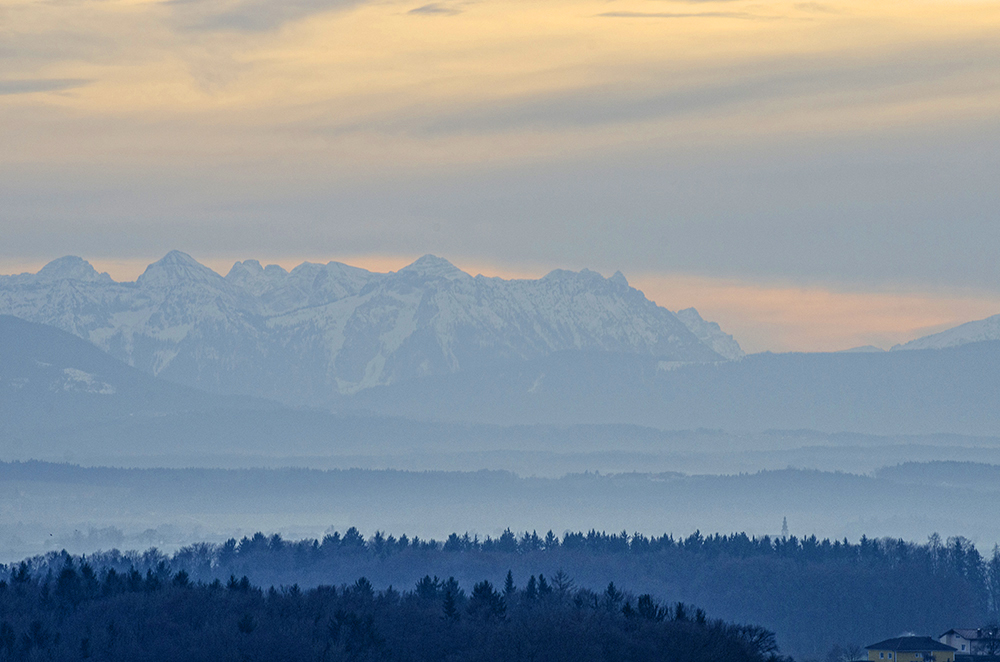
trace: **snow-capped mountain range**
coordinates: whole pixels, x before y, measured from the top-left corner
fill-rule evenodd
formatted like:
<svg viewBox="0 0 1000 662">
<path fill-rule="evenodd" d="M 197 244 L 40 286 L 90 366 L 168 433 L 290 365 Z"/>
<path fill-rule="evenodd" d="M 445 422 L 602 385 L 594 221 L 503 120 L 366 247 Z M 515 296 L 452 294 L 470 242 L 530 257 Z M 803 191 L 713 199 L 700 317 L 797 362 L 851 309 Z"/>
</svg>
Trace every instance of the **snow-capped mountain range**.
<svg viewBox="0 0 1000 662">
<path fill-rule="evenodd" d="M 651 302 L 619 273 L 607 279 L 592 271 L 554 271 L 538 280 L 508 280 L 469 275 L 443 259 L 428 255 L 394 273 L 376 273 L 335 262 L 320 264 L 304 263 L 289 272 L 274 264 L 263 268 L 255 259 L 236 263 L 225 278 L 180 251 L 174 251 L 148 267 L 136 282 L 117 282 L 77 256 L 53 260 L 36 274 L 0 276 L 0 312 L 66 330 L 147 373 L 216 392 L 259 395 L 294 404 L 325 404 L 334 396 L 432 374 L 445 374 L 513 358 L 534 359 L 562 350 L 588 350 L 645 354 L 674 362 L 717 362 L 744 356 L 737 342 L 714 323 L 703 320 L 693 308 L 675 314 Z"/>
</svg>

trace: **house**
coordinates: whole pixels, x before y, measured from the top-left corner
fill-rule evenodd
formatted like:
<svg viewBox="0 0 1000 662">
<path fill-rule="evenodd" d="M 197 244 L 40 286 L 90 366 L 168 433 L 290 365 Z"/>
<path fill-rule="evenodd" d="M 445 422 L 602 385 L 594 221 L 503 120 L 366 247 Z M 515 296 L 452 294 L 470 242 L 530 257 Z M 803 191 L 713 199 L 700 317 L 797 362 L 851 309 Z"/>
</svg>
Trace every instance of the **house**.
<svg viewBox="0 0 1000 662">
<path fill-rule="evenodd" d="M 902 636 L 878 642 L 866 647 L 869 661 L 896 662 L 955 662 L 956 648 L 926 636 Z"/>
<path fill-rule="evenodd" d="M 959 655 L 974 655 L 978 656 L 995 655 L 1000 652 L 1000 633 L 994 628 L 958 628 L 949 630 L 938 637 L 939 642 L 955 647 Z"/>
<path fill-rule="evenodd" d="M 961 654 L 973 654 L 978 646 L 972 643 L 980 638 L 978 629 L 960 628 L 958 629 L 952 629 L 942 634 L 938 638 L 940 642 L 953 647 Z"/>
</svg>

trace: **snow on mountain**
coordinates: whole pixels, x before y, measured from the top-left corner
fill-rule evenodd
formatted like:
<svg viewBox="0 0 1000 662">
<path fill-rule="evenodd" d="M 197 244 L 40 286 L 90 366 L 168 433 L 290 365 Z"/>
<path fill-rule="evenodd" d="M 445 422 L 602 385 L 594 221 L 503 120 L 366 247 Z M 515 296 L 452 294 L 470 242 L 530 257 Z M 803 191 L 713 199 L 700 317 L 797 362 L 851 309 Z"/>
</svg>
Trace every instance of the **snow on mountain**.
<svg viewBox="0 0 1000 662">
<path fill-rule="evenodd" d="M 257 297 L 272 288 L 287 277 L 288 272 L 278 265 L 269 265 L 266 269 L 256 260 L 247 260 L 240 262 L 236 262 L 226 276 L 225 280 L 248 291 L 252 295 Z"/>
<path fill-rule="evenodd" d="M 904 344 L 893 346 L 892 350 L 938 349 L 985 341 L 1000 340 L 1000 315 L 995 315 L 985 319 L 966 323 L 948 330 L 913 340 Z"/>
<path fill-rule="evenodd" d="M 11 316 L 0 315 L 0 442 L 8 453 L 12 448 L 10 442 L 23 438 L 34 457 L 59 450 L 57 454 L 86 450 L 98 454 L 120 452 L 156 453 L 186 443 L 203 447 L 218 441 L 212 432 L 190 435 L 176 441 L 154 438 L 152 423 L 174 416 L 185 422 L 196 411 L 208 416 L 244 418 L 248 410 L 258 414 L 280 410 L 277 405 L 257 399 L 210 394 L 151 376 L 125 364 L 81 338 L 51 326 L 38 324 Z M 185 433 L 197 426 L 181 427 Z"/>
<path fill-rule="evenodd" d="M 78 391 L 88 393 L 104 395 L 115 395 L 116 389 L 111 385 L 98 379 L 95 375 L 75 368 L 64 368 L 61 383 L 57 384 L 53 384 L 51 388 L 56 389 L 60 388 L 65 391 Z"/>
<path fill-rule="evenodd" d="M 219 289 L 224 287 L 225 280 L 219 274 L 199 263 L 190 256 L 177 250 L 170 252 L 160 260 L 148 266 L 138 279 L 137 284 L 141 289 L 154 290 L 158 288 L 169 289 L 179 284 L 194 283 L 213 289 Z"/>
<path fill-rule="evenodd" d="M 677 316 L 694 335 L 726 359 L 735 360 L 743 358 L 745 354 L 733 336 L 725 333 L 716 322 L 705 321 L 695 308 L 689 308 L 676 312 Z"/>
<path fill-rule="evenodd" d="M 691 308 L 676 315 L 650 301 L 619 273 L 609 279 L 589 270 L 578 272 L 557 270 L 538 280 L 507 280 L 468 275 L 444 259 L 429 255 L 398 271 L 382 275 L 335 262 L 324 265 L 305 263 L 289 272 L 275 265 L 264 267 L 254 259 L 236 263 L 224 278 L 185 254 L 175 250 L 147 268 L 135 283 L 117 283 L 79 258 L 60 258 L 37 273 L 0 278 L 0 312 L 67 330 L 145 372 L 211 391 L 260 395 L 295 404 L 323 404 L 333 396 L 432 374 L 444 374 L 510 359 L 535 359 L 564 349 L 648 354 L 667 361 L 710 362 L 743 357 L 737 342 Z"/>
<path fill-rule="evenodd" d="M 62 280 L 74 280 L 88 282 L 108 283 L 113 282 L 109 274 L 105 273 L 100 274 L 86 261 L 76 256 L 67 256 L 51 262 L 43 267 L 36 275 L 36 280 L 40 282 L 56 282 Z"/>
</svg>

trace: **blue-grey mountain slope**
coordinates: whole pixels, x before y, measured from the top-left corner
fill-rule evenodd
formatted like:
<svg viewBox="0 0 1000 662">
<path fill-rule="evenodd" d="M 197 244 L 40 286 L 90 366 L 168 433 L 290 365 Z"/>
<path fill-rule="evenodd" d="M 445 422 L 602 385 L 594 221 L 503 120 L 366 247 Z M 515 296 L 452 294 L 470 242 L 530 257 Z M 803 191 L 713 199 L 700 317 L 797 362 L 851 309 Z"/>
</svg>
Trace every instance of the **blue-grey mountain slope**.
<svg viewBox="0 0 1000 662">
<path fill-rule="evenodd" d="M 937 350 L 874 353 L 756 354 L 735 362 L 679 366 L 642 355 L 589 352 L 560 352 L 535 361 L 501 363 L 484 370 L 435 377 L 368 390 L 340 400 L 337 407 L 429 419 L 504 424 L 633 424 L 673 430 L 706 428 L 749 432 L 775 429 L 896 435 L 947 433 L 978 435 L 1000 435 L 1000 342 L 993 341 Z"/>
<path fill-rule="evenodd" d="M 126 365 L 85 341 L 53 327 L 32 323 L 10 316 L 0 316 L 0 430 L 23 429 L 54 429 L 64 426 L 78 427 L 90 423 L 118 420 L 141 420 L 172 414 L 228 408 L 276 408 L 264 402 L 213 395 L 154 378 Z"/>
<path fill-rule="evenodd" d="M 505 360 L 535 360 L 563 350 L 582 350 L 637 354 L 677 362 L 715 362 L 743 356 L 736 341 L 692 310 L 676 315 L 650 301 L 619 274 L 607 279 L 594 272 L 555 271 L 538 280 L 507 280 L 469 275 L 442 259 L 428 255 L 395 273 L 379 274 L 337 263 L 323 265 L 304 263 L 290 272 L 273 265 L 264 268 L 255 261 L 237 262 L 225 278 L 176 250 L 147 268 L 135 283 L 117 283 L 79 258 L 67 257 L 52 262 L 36 274 L 0 277 L 0 313 L 54 326 L 86 339 L 119 359 L 147 373 L 214 392 L 257 395 L 296 405 L 322 405 L 334 396 L 426 376 L 456 373 Z"/>
<path fill-rule="evenodd" d="M 891 348 L 895 350 L 938 349 L 958 346 L 971 343 L 1000 340 L 1000 315 L 995 315 L 982 320 L 972 321 L 944 331 L 919 338 Z"/>
</svg>

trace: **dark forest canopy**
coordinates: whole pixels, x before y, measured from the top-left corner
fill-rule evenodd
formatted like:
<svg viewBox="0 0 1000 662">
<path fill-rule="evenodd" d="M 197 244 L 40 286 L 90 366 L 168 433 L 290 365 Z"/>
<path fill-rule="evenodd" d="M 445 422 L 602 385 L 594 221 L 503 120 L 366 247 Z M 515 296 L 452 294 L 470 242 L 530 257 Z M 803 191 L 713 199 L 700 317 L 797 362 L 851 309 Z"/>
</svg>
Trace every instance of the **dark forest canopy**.
<svg viewBox="0 0 1000 662">
<path fill-rule="evenodd" d="M 677 537 L 591 531 L 562 535 L 506 532 L 497 538 L 452 534 L 444 542 L 377 533 L 367 537 L 354 528 L 315 539 L 292 541 L 261 533 L 219 544 L 197 543 L 168 556 L 153 549 L 143 552 L 103 552 L 83 557 L 52 553 L 1 569 L 12 587 L 17 576 L 28 577 L 53 591 L 63 568 L 89 566 L 99 579 L 112 570 L 119 576 L 172 576 L 183 571 L 190 582 L 210 583 L 244 575 L 253 585 L 315 586 L 348 583 L 363 575 L 376 588 L 416 586 L 421 577 L 454 577 L 466 588 L 486 580 L 502 587 L 507 572 L 520 589 L 527 590 L 531 575 L 538 591 L 541 576 L 571 578 L 576 586 L 601 593 L 611 581 L 623 591 L 623 602 L 637 610 L 640 591 L 663 604 L 694 603 L 716 617 L 733 622 L 752 622 L 775 632 L 784 650 L 800 657 L 823 657 L 833 646 L 852 647 L 905 631 L 936 635 L 952 627 L 981 625 L 997 615 L 1000 604 L 1000 549 L 986 559 L 966 538 L 940 539 L 934 535 L 925 545 L 896 539 L 820 540 L 814 537 L 751 537 L 744 534 Z"/>
<path fill-rule="evenodd" d="M 579 588 L 562 572 L 550 579 L 532 575 L 522 587 L 517 587 L 510 572 L 500 590 L 487 580 L 478 581 L 468 592 L 453 578 L 423 577 L 412 589 L 401 592 L 389 587 L 378 592 L 364 576 L 349 585 L 318 587 L 304 591 L 298 586 L 262 591 L 246 578 L 194 582 L 186 570 L 172 571 L 164 560 L 142 573 L 134 567 L 123 573 L 63 555 L 60 570 L 35 577 L 23 563 L 0 586 L 0 660 L 68 660 L 75 659 L 184 661 L 361 660 L 500 660 L 533 659 L 613 662 L 631 660 L 671 659 L 686 662 L 778 662 L 774 634 L 761 627 L 709 620 L 703 610 L 681 603 L 662 605 L 647 593 L 634 598 L 609 583 L 602 592 Z"/>
</svg>

